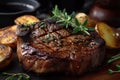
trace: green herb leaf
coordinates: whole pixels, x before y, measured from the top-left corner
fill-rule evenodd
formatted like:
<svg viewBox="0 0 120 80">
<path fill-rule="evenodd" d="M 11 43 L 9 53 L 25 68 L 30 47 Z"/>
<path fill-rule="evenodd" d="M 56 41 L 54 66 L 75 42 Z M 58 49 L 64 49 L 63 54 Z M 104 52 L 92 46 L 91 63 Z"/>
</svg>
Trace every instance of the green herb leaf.
<svg viewBox="0 0 120 80">
<path fill-rule="evenodd" d="M 74 28 L 72 33 L 74 33 L 74 34 L 79 32 L 80 27 L 79 29 L 79 27 L 76 27 Z"/>
<path fill-rule="evenodd" d="M 82 24 L 82 26 L 86 26 L 86 25 L 88 21 L 88 19 L 86 19 Z"/>
<path fill-rule="evenodd" d="M 51 36 L 49 33 L 44 37 L 47 39 L 49 39 Z"/>
<path fill-rule="evenodd" d="M 120 54 L 118 54 L 116 55 L 111 57 L 111 58 L 115 58 L 120 57 Z"/>
<path fill-rule="evenodd" d="M 118 54 L 116 55 L 111 57 L 108 61 L 108 63 L 112 63 L 112 62 L 117 60 L 120 59 L 120 54 Z M 109 70 L 109 74 L 118 73 L 120 73 L 120 64 L 116 64 L 116 66 L 117 70 L 115 71 L 114 71 L 110 69 Z"/>
<path fill-rule="evenodd" d="M 28 76 L 24 78 L 27 80 L 30 80 L 30 77 Z"/>
<path fill-rule="evenodd" d="M 81 22 L 80 24 L 76 18 L 75 20 L 75 24 L 78 26 L 82 25 L 81 24 Z"/>
<path fill-rule="evenodd" d="M 46 28 L 46 23 L 45 25 L 44 21 L 40 21 L 40 27 L 43 28 L 41 29 Z"/>
<path fill-rule="evenodd" d="M 109 74 L 113 74 L 115 72 L 111 69 L 108 70 Z"/>
<path fill-rule="evenodd" d="M 13 74 L 5 72 L 2 72 L 2 75 L 9 75 L 9 76 L 13 75 Z"/>
<path fill-rule="evenodd" d="M 23 77 L 23 75 L 19 75 L 17 80 L 21 80 Z"/>
<path fill-rule="evenodd" d="M 73 33 L 82 32 L 88 35 L 90 35 L 88 31 L 89 30 L 86 26 L 88 20 L 85 20 L 85 22 L 81 24 L 80 24 L 76 18 L 75 17 L 75 12 L 74 12 L 71 14 L 69 16 L 65 9 L 63 11 L 59 10 L 57 5 L 56 5 L 52 12 L 53 14 L 53 16 L 51 18 L 55 20 L 57 24 L 58 23 L 61 25 L 66 27 L 64 28 L 68 28 L 69 26 L 72 27 L 73 31 Z"/>
<path fill-rule="evenodd" d="M 9 77 L 5 79 L 7 80 L 15 80 L 14 77 L 15 76 L 9 76 Z"/>
<path fill-rule="evenodd" d="M 2 74 L 6 76 L 9 76 L 4 80 L 17 80 L 15 79 L 20 80 L 30 80 L 30 76 L 24 73 L 9 73 L 3 72 Z"/>
<path fill-rule="evenodd" d="M 108 70 L 109 74 L 120 73 L 120 70 L 112 71 L 114 70 L 110 69 Z"/>
<path fill-rule="evenodd" d="M 57 38 L 59 40 L 62 38 L 59 34 Z"/>
<path fill-rule="evenodd" d="M 112 63 L 112 62 L 117 60 L 120 59 L 120 54 L 118 54 L 112 57 L 108 60 L 108 63 Z"/>
<path fill-rule="evenodd" d="M 120 70 L 120 64 L 117 64 L 116 66 L 117 70 Z"/>
<path fill-rule="evenodd" d="M 75 18 L 75 12 L 72 12 L 71 16 L 70 14 L 71 18 L 71 19 Z"/>
</svg>

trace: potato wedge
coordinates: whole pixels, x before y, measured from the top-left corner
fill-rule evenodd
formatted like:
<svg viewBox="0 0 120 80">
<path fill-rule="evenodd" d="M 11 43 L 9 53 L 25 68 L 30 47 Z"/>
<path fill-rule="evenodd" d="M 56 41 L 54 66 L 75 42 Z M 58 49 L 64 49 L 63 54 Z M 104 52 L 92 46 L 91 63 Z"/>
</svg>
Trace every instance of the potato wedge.
<svg viewBox="0 0 120 80">
<path fill-rule="evenodd" d="M 9 65 L 13 58 L 13 56 L 12 49 L 8 46 L 4 45 L 0 45 L 0 70 L 4 68 Z"/>
<path fill-rule="evenodd" d="M 79 13 L 74 17 L 79 21 L 77 22 L 82 23 L 87 19 L 88 20 L 87 27 L 90 27 L 95 28 L 95 26 L 97 22 L 97 21 L 90 19 L 88 15 L 84 13 Z"/>
<path fill-rule="evenodd" d="M 120 30 L 117 30 L 112 28 L 108 25 L 104 23 L 100 22 L 98 24 L 97 22 L 95 29 L 100 36 L 105 40 L 106 44 L 106 46 L 108 46 L 110 48 L 120 48 Z"/>
<path fill-rule="evenodd" d="M 24 15 L 22 16 L 21 16 L 17 18 L 16 18 L 14 22 L 16 23 L 14 24 L 31 24 L 35 22 L 39 22 L 40 21 L 37 17 L 30 15 Z"/>
<path fill-rule="evenodd" d="M 17 25 L 13 25 L 15 26 L 10 26 L 0 29 L 0 44 L 2 44 L 7 45 L 12 47 L 16 47 L 17 36 L 16 33 Z"/>
</svg>

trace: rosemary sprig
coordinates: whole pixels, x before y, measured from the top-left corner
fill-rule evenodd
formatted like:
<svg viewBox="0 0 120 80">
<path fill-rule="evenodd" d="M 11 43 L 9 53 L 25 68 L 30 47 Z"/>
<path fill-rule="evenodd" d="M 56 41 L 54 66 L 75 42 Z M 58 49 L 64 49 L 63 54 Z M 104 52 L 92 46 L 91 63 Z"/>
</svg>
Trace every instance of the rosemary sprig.
<svg viewBox="0 0 120 80">
<path fill-rule="evenodd" d="M 115 71 L 111 69 L 108 70 L 109 74 L 118 73 L 120 73 L 120 64 L 116 64 L 116 69 L 118 70 Z M 120 59 L 120 54 L 118 54 L 116 55 L 111 57 L 108 61 L 108 63 L 112 63 L 112 62 L 117 60 Z"/>
<path fill-rule="evenodd" d="M 56 21 L 56 23 L 62 23 L 62 25 L 64 25 L 67 29 L 68 27 L 71 23 L 72 21 L 73 23 L 73 18 L 75 17 L 75 13 L 74 12 L 70 15 L 68 15 L 65 9 L 63 11 L 59 10 L 57 5 L 56 5 L 52 12 L 53 14 L 52 19 L 55 19 Z"/>
<path fill-rule="evenodd" d="M 77 19 L 75 19 L 76 27 L 74 27 L 73 32 L 74 33 L 79 33 L 77 32 L 81 31 L 89 35 L 88 28 L 86 26 L 88 20 L 84 20 L 86 21 L 81 24 L 79 23 Z"/>
<path fill-rule="evenodd" d="M 47 26 L 44 21 L 40 21 L 40 25 L 42 29 L 46 28 Z"/>
<path fill-rule="evenodd" d="M 30 80 L 30 76 L 24 73 L 11 73 L 3 72 L 2 75 L 9 76 L 4 80 L 16 80 L 14 79 L 20 80 L 24 80 L 22 79 L 26 80 Z"/>
<path fill-rule="evenodd" d="M 120 73 L 120 64 L 117 64 L 116 66 L 117 70 L 115 71 L 111 69 L 108 70 L 109 74 Z"/>
<path fill-rule="evenodd" d="M 58 5 L 57 7 L 56 5 L 52 12 L 54 14 L 52 15 L 54 16 L 50 17 L 56 21 L 56 23 L 58 23 L 63 26 L 65 26 L 65 28 L 68 28 L 70 25 L 73 29 L 73 33 L 75 33 L 82 32 L 88 34 L 86 35 L 90 35 L 88 31 L 89 31 L 89 27 L 88 29 L 86 26 L 88 20 L 85 20 L 85 22 L 81 24 L 82 23 L 79 23 L 77 19 L 75 17 L 75 12 L 74 12 L 70 15 L 69 16 L 65 9 L 62 11 L 58 9 Z"/>
<path fill-rule="evenodd" d="M 120 59 L 120 54 L 118 54 L 116 55 L 111 57 L 108 61 L 108 63 L 111 63 L 116 60 Z"/>
</svg>

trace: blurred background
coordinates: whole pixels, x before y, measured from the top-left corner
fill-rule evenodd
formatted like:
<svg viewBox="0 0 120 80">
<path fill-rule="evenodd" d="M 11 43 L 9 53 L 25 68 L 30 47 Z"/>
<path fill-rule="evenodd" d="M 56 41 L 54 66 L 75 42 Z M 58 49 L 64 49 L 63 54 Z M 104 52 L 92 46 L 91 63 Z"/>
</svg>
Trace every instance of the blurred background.
<svg viewBox="0 0 120 80">
<path fill-rule="evenodd" d="M 92 4 L 93 4 L 94 0 L 38 0 L 38 1 L 41 5 L 39 10 L 42 12 L 43 12 L 47 13 L 45 12 L 49 13 L 47 12 L 51 11 L 52 8 L 56 5 L 58 5 L 60 9 L 62 9 L 66 8 L 67 12 L 70 13 L 73 11 L 77 12 L 75 11 L 79 12 L 80 11 L 88 13 L 90 8 L 91 8 Z"/>
<path fill-rule="evenodd" d="M 98 20 L 96 21 L 101 21 L 105 22 L 110 25 L 116 28 L 118 28 L 120 24 L 120 0 L 114 0 L 116 1 L 110 0 L 38 0 L 38 1 L 41 5 L 39 9 L 39 12 L 37 13 L 50 13 L 52 9 L 53 9 L 55 5 L 59 5 L 57 6 L 61 9 L 64 9 L 65 8 L 68 13 L 72 13 L 70 12 L 75 11 L 76 13 L 79 12 L 83 12 L 89 15 L 91 19 Z"/>
<path fill-rule="evenodd" d="M 10 25 L 14 25 L 14 22 L 15 18 L 16 18 L 23 15 L 28 14 L 26 15 L 30 14 L 34 15 L 41 19 L 42 18 L 46 18 L 50 13 L 51 15 L 51 12 L 55 5 L 58 5 L 59 9 L 64 10 L 62 9 L 66 9 L 66 10 L 69 14 L 74 11 L 77 13 L 78 12 L 84 12 L 88 14 L 94 2 L 94 0 L 0 0 L 0 27 L 4 27 Z M 40 7 L 39 5 L 40 3 Z"/>
<path fill-rule="evenodd" d="M 90 18 L 95 20 L 97 21 L 101 21 L 105 22 L 110 25 L 114 27 L 119 27 L 120 23 L 120 0 L 113 0 L 115 1 L 111 0 L 0 0 L 0 23 L 2 27 L 4 27 L 8 25 L 12 25 L 15 23 L 13 22 L 16 17 L 26 14 L 28 14 L 35 13 L 31 15 L 34 15 L 41 19 L 44 18 L 46 18 L 50 13 L 51 15 L 51 12 L 55 5 L 58 5 L 59 9 L 63 10 L 63 8 L 64 10 L 65 8 L 68 13 L 69 14 L 73 12 L 73 11 L 77 13 L 79 12 L 83 12 L 87 14 Z M 40 4 L 39 8 L 35 8 L 39 6 L 36 4 L 38 3 Z M 10 4 L 8 5 L 6 7 L 6 4 Z M 39 2 L 36 3 L 36 1 L 37 1 Z M 33 8 L 29 7 L 32 6 Z M 5 5 L 2 4 L 4 3 Z M 12 1 L 12 5 L 11 3 Z"/>
</svg>

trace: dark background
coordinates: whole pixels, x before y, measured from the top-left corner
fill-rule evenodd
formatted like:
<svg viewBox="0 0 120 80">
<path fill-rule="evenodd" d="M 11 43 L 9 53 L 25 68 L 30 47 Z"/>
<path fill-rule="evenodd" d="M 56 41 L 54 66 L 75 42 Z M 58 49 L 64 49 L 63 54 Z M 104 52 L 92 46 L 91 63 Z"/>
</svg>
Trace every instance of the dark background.
<svg viewBox="0 0 120 80">
<path fill-rule="evenodd" d="M 64 9 L 65 8 L 69 14 L 70 13 L 73 11 L 77 12 L 80 11 L 87 13 L 88 13 L 92 5 L 94 0 L 38 0 L 41 5 L 39 9 L 39 11 L 45 13 L 49 13 L 55 5 L 59 5 L 57 6 L 61 9 Z"/>
</svg>

